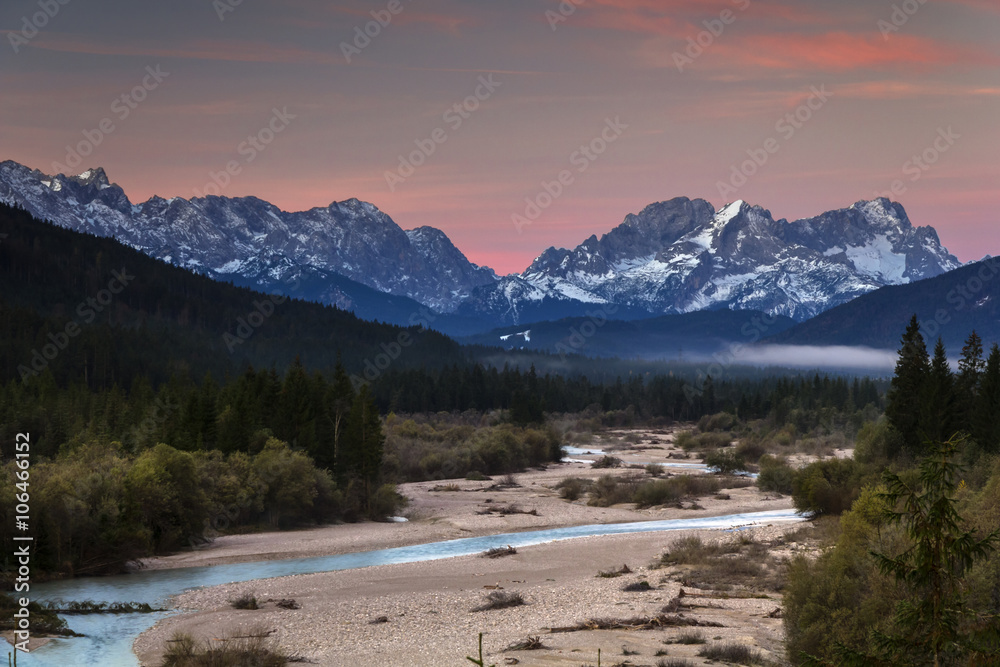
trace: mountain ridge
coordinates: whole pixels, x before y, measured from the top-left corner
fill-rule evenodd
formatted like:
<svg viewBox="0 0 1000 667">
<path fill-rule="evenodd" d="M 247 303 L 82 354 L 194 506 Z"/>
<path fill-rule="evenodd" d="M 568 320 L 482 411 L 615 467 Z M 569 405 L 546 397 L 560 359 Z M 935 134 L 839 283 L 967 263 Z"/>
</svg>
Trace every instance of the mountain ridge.
<svg viewBox="0 0 1000 667">
<path fill-rule="evenodd" d="M 573 249 L 547 247 L 522 273 L 503 276 L 469 261 L 442 230 L 427 226 L 405 231 L 375 205 L 353 198 L 304 211 L 286 212 L 257 197 L 152 198 L 135 205 L 99 166 L 75 176 L 47 175 L 12 161 L 0 162 L 0 200 L 21 206 L 34 215 L 71 229 L 115 238 L 150 255 L 219 280 L 286 294 L 289 276 L 300 278 L 295 296 L 354 310 L 370 318 L 405 323 L 407 309 L 428 308 L 439 314 L 442 331 L 454 321 L 463 333 L 534 321 L 584 316 L 597 305 L 614 304 L 621 319 L 638 319 L 710 309 L 756 310 L 801 321 L 886 285 L 907 283 L 951 271 L 962 264 L 943 247 L 933 227 L 914 227 L 900 204 L 880 198 L 796 221 L 774 220 L 769 210 L 738 200 L 717 209 L 705 200 L 680 197 L 650 204 L 599 237 L 593 234 Z"/>
</svg>

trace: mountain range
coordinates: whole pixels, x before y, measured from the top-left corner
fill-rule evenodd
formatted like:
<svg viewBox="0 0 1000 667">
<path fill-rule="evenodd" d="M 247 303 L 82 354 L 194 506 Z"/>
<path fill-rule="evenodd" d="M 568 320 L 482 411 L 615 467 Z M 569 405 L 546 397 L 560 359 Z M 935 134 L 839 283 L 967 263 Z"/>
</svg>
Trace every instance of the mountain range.
<svg viewBox="0 0 1000 667">
<path fill-rule="evenodd" d="M 100 167 L 75 175 L 48 175 L 12 161 L 0 162 L 0 200 L 67 228 L 116 239 L 151 256 L 218 280 L 345 308 L 365 318 L 409 325 L 417 312 L 433 312 L 434 327 L 451 334 L 483 332 L 496 327 L 569 317 L 588 317 L 597 309 L 614 310 L 616 319 L 630 320 L 716 309 L 752 310 L 802 321 L 888 285 L 903 285 L 952 271 L 962 264 L 942 246 L 933 227 L 913 227 L 902 205 L 880 198 L 798 221 L 775 220 L 768 210 L 738 200 L 716 210 L 708 201 L 681 197 L 649 205 L 600 237 L 592 236 L 573 249 L 548 248 L 523 273 L 504 276 L 470 262 L 442 231 L 428 226 L 405 231 L 376 206 L 353 198 L 303 212 L 286 212 L 256 197 L 152 198 L 135 205 Z"/>
</svg>

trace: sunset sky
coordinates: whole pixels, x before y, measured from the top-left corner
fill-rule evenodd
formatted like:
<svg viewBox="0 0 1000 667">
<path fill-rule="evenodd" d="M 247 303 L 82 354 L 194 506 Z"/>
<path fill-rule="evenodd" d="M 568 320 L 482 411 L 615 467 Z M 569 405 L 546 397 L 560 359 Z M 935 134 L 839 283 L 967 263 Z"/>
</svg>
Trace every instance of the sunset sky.
<svg viewBox="0 0 1000 667">
<path fill-rule="evenodd" d="M 383 0 L 334 2 L 298 0 L 5 0 L 0 8 L 0 156 L 47 172 L 75 162 L 66 147 L 93 149 L 71 173 L 102 165 L 135 203 L 156 195 L 193 197 L 234 161 L 239 171 L 218 191 L 227 196 L 253 195 L 294 211 L 355 197 L 372 202 L 406 229 L 428 224 L 443 229 L 471 260 L 504 273 L 523 270 L 548 245 L 572 247 L 591 234 L 602 234 L 648 204 L 678 196 L 703 197 L 718 207 L 740 198 L 791 220 L 872 198 L 894 187 L 915 225 L 934 225 L 946 246 L 964 261 L 1000 252 L 1000 2 L 993 0 L 682 0 Z M 547 205 L 529 224 L 514 225 L 512 215 L 526 216 L 526 197 Z M 419 145 L 434 149 L 413 172 L 399 166 Z M 732 173 L 755 155 L 761 164 L 747 163 L 745 184 Z"/>
</svg>

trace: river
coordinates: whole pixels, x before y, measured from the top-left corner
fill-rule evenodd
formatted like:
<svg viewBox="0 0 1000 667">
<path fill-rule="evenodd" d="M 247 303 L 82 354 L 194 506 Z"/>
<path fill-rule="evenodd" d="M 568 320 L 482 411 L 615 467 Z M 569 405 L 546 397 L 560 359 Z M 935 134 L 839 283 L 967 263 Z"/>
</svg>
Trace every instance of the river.
<svg viewBox="0 0 1000 667">
<path fill-rule="evenodd" d="M 351 569 L 387 564 L 425 561 L 479 553 L 490 548 L 506 546 L 523 547 L 549 542 L 584 537 L 628 533 L 699 529 L 724 529 L 802 519 L 792 510 L 776 510 L 714 517 L 587 525 L 459 539 L 395 548 L 330 556 L 173 569 L 140 571 L 116 577 L 70 579 L 32 586 L 32 597 L 37 600 L 78 600 L 146 602 L 157 607 L 166 606 L 169 598 L 189 589 L 257 579 Z M 172 611 L 148 614 L 68 616 L 70 627 L 87 637 L 55 640 L 29 654 L 18 654 L 19 667 L 92 667 L 137 667 L 138 661 L 130 648 L 137 636 Z"/>
</svg>

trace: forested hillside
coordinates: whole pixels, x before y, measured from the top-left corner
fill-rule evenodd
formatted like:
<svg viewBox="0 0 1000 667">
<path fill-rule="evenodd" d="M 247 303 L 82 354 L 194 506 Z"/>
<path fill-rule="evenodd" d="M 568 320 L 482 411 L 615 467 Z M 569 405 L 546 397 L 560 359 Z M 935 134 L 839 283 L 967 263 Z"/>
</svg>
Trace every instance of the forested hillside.
<svg viewBox="0 0 1000 667">
<path fill-rule="evenodd" d="M 418 332 L 424 317 L 416 311 L 410 329 L 362 321 L 352 314 L 332 307 L 259 293 L 210 280 L 158 261 L 109 239 L 73 232 L 35 220 L 22 211 L 0 204 L 0 324 L 0 378 L 4 382 L 50 372 L 58 385 L 81 383 L 89 389 L 127 388 L 140 376 L 155 384 L 167 381 L 172 374 L 200 376 L 209 371 L 218 379 L 238 373 L 247 364 L 284 371 L 298 355 L 310 369 L 333 371 L 339 354 L 349 372 L 363 372 L 365 359 L 375 360 L 387 348 L 409 340 L 405 354 L 392 362 L 400 367 L 454 363 L 465 359 L 458 344 L 437 332 Z"/>
</svg>

